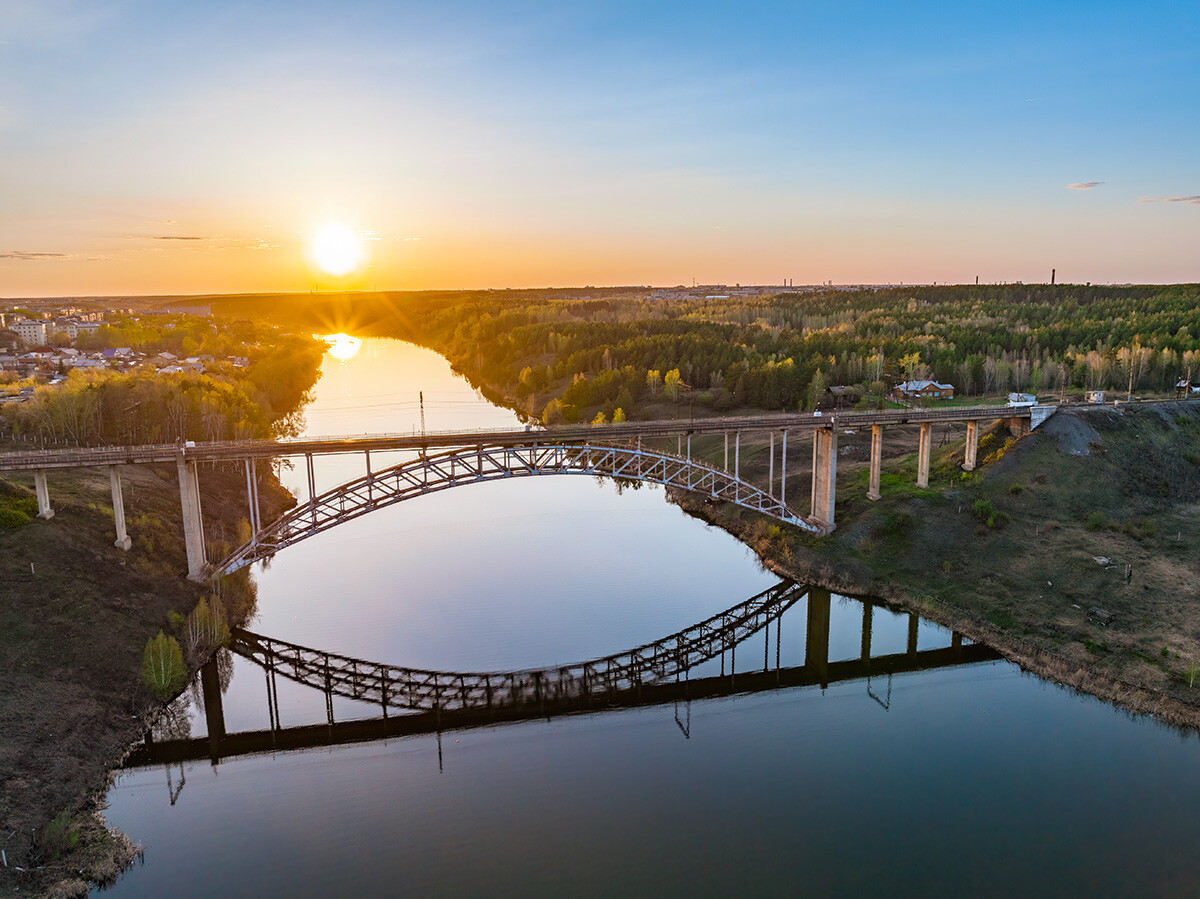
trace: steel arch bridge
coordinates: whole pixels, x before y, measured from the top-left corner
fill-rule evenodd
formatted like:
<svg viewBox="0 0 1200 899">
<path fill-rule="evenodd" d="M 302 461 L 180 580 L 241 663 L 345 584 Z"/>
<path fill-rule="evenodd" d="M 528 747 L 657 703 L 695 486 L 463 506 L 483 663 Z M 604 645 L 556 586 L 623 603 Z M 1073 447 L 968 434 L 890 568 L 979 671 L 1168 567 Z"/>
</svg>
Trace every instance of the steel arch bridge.
<svg viewBox="0 0 1200 899">
<path fill-rule="evenodd" d="M 508 446 L 475 446 L 427 455 L 367 475 L 309 499 L 261 529 L 223 561 L 214 566 L 214 575 L 228 574 L 316 534 L 380 508 L 453 487 L 519 477 L 554 475 L 589 475 L 641 481 L 675 487 L 752 510 L 813 533 L 825 533 L 824 529 L 791 510 L 782 500 L 732 474 L 697 460 L 641 447 L 600 444 L 536 444 Z"/>
</svg>

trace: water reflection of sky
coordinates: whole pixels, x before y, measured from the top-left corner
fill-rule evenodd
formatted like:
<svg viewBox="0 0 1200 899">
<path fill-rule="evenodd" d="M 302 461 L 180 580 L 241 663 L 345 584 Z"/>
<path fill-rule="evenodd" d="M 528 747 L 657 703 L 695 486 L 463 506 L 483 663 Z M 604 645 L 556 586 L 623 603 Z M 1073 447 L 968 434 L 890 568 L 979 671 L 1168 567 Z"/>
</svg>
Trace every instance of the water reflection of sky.
<svg viewBox="0 0 1200 899">
<path fill-rule="evenodd" d="M 548 895 L 808 893 L 817 895 L 1184 894 L 1200 879 L 1190 826 L 1200 799 L 1198 742 L 1020 673 L 1010 664 L 987 664 L 809 688 L 443 734 L 431 736 L 186 767 L 186 786 L 172 806 L 163 769 L 126 772 L 109 795 L 108 821 L 147 846 L 146 862 L 120 881 L 112 895 Z M 652 641 L 744 600 L 774 582 L 742 544 L 667 505 L 659 488 L 617 493 L 585 477 L 557 477 L 478 485 L 439 493 L 378 512 L 290 548 L 260 572 L 260 632 L 316 647 L 398 664 L 447 669 L 500 669 L 580 661 Z M 429 429 L 512 425 L 516 417 L 483 402 L 432 353 L 369 339 L 349 362 L 327 361 L 309 421 L 311 434 L 399 431 L 420 427 L 416 393 L 424 389 Z M 773 660 L 777 638 L 784 666 L 803 660 L 806 622 L 801 602 L 770 632 L 738 647 L 739 671 Z M 229 731 L 268 726 L 264 675 L 241 659 L 224 702 Z M 830 610 L 830 661 L 858 658 L 861 650 L 862 605 L 835 597 Z M 324 696 L 280 678 L 278 684 L 283 726 L 324 721 Z M 909 618 L 877 607 L 872 614 L 872 650 L 877 656 L 906 649 Z M 326 486 L 362 474 L 361 460 L 343 459 L 318 474 Z M 948 646 L 950 633 L 922 622 L 917 648 Z M 337 718 L 374 714 L 360 705 L 338 699 Z"/>
</svg>

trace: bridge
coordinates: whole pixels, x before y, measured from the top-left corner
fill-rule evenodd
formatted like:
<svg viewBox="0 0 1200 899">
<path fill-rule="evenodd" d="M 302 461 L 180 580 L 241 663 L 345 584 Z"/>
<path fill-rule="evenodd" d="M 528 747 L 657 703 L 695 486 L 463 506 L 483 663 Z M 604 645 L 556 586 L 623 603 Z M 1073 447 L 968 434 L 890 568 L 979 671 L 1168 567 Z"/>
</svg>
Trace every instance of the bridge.
<svg viewBox="0 0 1200 899">
<path fill-rule="evenodd" d="M 839 430 L 872 428 L 868 498 L 879 499 L 883 436 L 887 426 L 919 424 L 916 485 L 928 487 L 933 423 L 965 423 L 964 471 L 975 469 L 980 421 L 1005 420 L 1018 436 L 1039 425 L 1058 408 L 977 406 L 948 409 L 921 409 L 634 422 L 607 425 L 370 435 L 275 441 L 263 440 L 114 447 L 65 447 L 0 453 L 0 471 L 33 472 L 40 518 L 52 518 L 47 472 L 100 465 L 109 469 L 117 547 L 130 549 L 119 470 L 125 464 L 176 464 L 190 579 L 199 580 L 230 572 L 317 533 L 378 508 L 451 487 L 513 477 L 577 474 L 639 480 L 680 488 L 716 501 L 731 503 L 812 533 L 827 534 L 835 528 L 835 493 Z M 206 462 L 241 462 L 245 465 L 251 539 L 227 558 L 211 565 L 206 555 L 199 485 L 199 464 Z M 262 523 L 259 506 L 257 462 L 285 458 L 304 458 L 308 477 L 308 499 L 274 522 Z M 787 504 L 788 434 L 812 435 L 812 472 L 809 511 L 804 515 Z M 360 454 L 364 461 L 364 476 L 317 496 L 313 457 L 331 454 Z M 743 434 L 769 435 L 769 460 L 766 484 L 753 484 L 741 476 L 741 444 Z M 693 436 L 724 435 L 723 463 L 719 468 L 692 455 Z M 402 451 L 414 454 L 411 460 L 378 472 L 372 470 L 371 453 Z M 676 439 L 675 453 L 646 446 L 646 440 Z M 776 476 L 777 437 L 779 449 L 778 480 Z"/>
<path fill-rule="evenodd" d="M 713 617 L 655 642 L 596 660 L 556 668 L 486 673 L 440 672 L 387 665 L 301 646 L 244 631 L 235 632 L 230 649 L 264 668 L 270 729 L 226 734 L 221 692 L 215 659 L 202 669 L 201 680 L 208 737 L 156 740 L 149 737 L 124 761 L 127 768 L 208 758 L 215 762 L 236 755 L 341 744 L 586 712 L 595 712 L 799 686 L 827 687 L 832 683 L 996 660 L 1001 654 L 982 643 L 964 644 L 961 635 L 953 633 L 950 647 L 917 650 L 918 615 L 909 612 L 906 651 L 872 656 L 873 609 L 887 604 L 864 599 L 859 658 L 829 661 L 831 593 L 785 581 Z M 280 722 L 276 680 L 281 675 L 325 693 L 327 722 L 286 728 Z M 781 667 L 779 651 L 783 613 L 806 598 L 807 614 L 804 665 Z M 381 715 L 375 719 L 335 722 L 332 699 L 336 695 L 380 705 Z M 720 674 L 691 678 L 691 669 L 720 657 Z M 746 643 L 761 631 L 763 635 L 761 659 Z M 737 647 L 754 661 L 737 671 Z M 770 657 L 772 623 L 776 647 L 774 666 Z M 389 709 L 406 712 L 389 716 Z"/>
</svg>

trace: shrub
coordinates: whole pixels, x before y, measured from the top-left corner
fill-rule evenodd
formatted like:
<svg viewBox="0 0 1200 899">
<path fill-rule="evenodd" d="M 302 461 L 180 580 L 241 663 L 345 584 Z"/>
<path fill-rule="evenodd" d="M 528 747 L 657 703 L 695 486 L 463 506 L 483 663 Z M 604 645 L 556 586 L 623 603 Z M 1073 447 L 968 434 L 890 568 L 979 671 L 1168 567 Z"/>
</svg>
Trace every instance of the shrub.
<svg viewBox="0 0 1200 899">
<path fill-rule="evenodd" d="M 1022 492 L 1023 488 L 1020 484 L 1011 484 L 1009 491 L 1012 495 L 1018 495 Z"/>
<path fill-rule="evenodd" d="M 55 860 L 76 845 L 79 839 L 79 832 L 71 826 L 72 822 L 67 812 L 63 811 L 44 827 L 41 837 L 40 844 L 43 851 L 51 860 Z"/>
<path fill-rule="evenodd" d="M 972 504 L 972 513 L 981 520 L 986 521 L 993 518 L 997 511 L 992 501 L 985 499 L 978 499 Z"/>
<path fill-rule="evenodd" d="M 1104 528 L 1106 524 L 1106 520 L 1104 514 L 1098 511 L 1094 511 L 1088 515 L 1085 524 L 1086 529 L 1090 531 L 1096 531 Z"/>
<path fill-rule="evenodd" d="M 19 528 L 30 523 L 31 517 L 25 513 L 17 509 L 11 508 L 0 508 L 0 528 L 12 530 Z"/>
</svg>

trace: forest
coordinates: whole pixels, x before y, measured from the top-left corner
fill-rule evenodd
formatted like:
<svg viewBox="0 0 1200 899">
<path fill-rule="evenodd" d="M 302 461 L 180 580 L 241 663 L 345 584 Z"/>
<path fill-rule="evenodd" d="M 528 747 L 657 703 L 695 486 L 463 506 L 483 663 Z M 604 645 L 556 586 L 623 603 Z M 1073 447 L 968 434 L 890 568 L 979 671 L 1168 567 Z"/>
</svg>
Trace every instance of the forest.
<svg viewBox="0 0 1200 899">
<path fill-rule="evenodd" d="M 1200 378 L 1200 285 L 1090 286 L 1065 284 L 812 290 L 732 297 L 716 288 L 670 299 L 653 298 L 648 289 L 391 293 L 317 297 L 287 303 L 288 316 L 300 314 L 331 327 L 408 339 L 439 351 L 473 381 L 516 399 L 527 415 L 549 421 L 638 416 L 665 399 L 719 412 L 732 408 L 793 411 L 813 408 L 829 385 L 855 386 L 866 403 L 881 398 L 899 381 L 926 378 L 953 384 L 959 397 L 993 397 L 1015 391 L 1057 395 L 1098 388 L 1162 394 L 1183 378 Z"/>
</svg>

